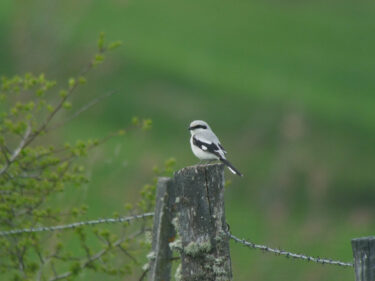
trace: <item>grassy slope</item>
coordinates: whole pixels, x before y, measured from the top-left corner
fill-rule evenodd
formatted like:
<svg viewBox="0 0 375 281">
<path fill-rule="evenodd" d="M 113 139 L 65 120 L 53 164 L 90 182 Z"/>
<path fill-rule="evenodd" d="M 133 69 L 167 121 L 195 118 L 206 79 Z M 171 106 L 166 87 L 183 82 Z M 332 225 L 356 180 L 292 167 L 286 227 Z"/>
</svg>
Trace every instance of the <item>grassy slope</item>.
<svg viewBox="0 0 375 281">
<path fill-rule="evenodd" d="M 98 30 L 106 30 L 108 37 L 124 39 L 125 46 L 102 77 L 104 82 L 87 89 L 88 95 L 112 88 L 123 89 L 120 94 L 69 126 L 63 131 L 67 138 L 98 136 L 121 126 L 134 114 L 153 117 L 156 128 L 146 136 L 132 136 L 124 141 L 113 141 L 90 157 L 93 169 L 92 183 L 80 196 L 93 207 L 89 212 L 92 217 L 110 215 L 112 211 L 121 209 L 123 202 L 134 199 L 134 190 L 150 178 L 150 168 L 170 155 L 176 156 L 179 167 L 195 162 L 187 146 L 186 123 L 197 117 L 210 120 L 222 137 L 235 162 L 247 175 L 242 181 L 231 177 L 233 184 L 227 193 L 227 214 L 233 232 L 257 241 L 316 255 L 336 257 L 349 260 L 351 256 L 349 242 L 350 238 L 368 234 L 375 227 L 368 221 L 356 222 L 357 206 L 365 202 L 365 208 L 372 208 L 373 160 L 371 156 L 373 140 L 375 136 L 373 82 L 374 71 L 371 61 L 375 40 L 370 34 L 373 26 L 374 3 L 318 3 L 237 1 L 229 4 L 225 1 L 149 1 L 141 0 L 124 3 L 96 1 L 92 4 L 77 4 L 71 1 L 59 7 L 58 16 L 49 23 L 57 29 L 67 32 L 54 62 L 63 73 L 78 67 L 74 62 L 62 64 L 67 56 L 76 56 L 78 63 L 82 53 L 81 46 L 96 36 Z M 235 280 L 285 280 L 352 280 L 353 273 L 349 270 L 293 262 L 277 257 L 267 256 L 233 245 L 232 249 Z M 307 128 L 303 136 L 295 141 L 285 140 L 280 132 L 284 120 L 291 112 L 301 116 Z M 329 186 L 322 198 L 312 192 L 309 173 L 327 174 Z M 39 7 L 32 6 L 30 12 L 32 21 L 37 21 Z M 289 184 L 283 185 L 283 174 L 290 174 Z"/>
<path fill-rule="evenodd" d="M 103 20 L 107 29 L 114 34 L 123 34 L 126 39 L 127 56 L 177 74 L 195 83 L 199 82 L 244 95 L 249 95 L 261 100 L 282 101 L 289 99 L 301 104 L 327 119 L 338 119 L 374 130 L 372 106 L 374 85 L 370 83 L 373 71 L 371 65 L 372 50 L 375 44 L 375 39 L 368 35 L 374 27 L 370 19 L 374 11 L 373 4 L 364 3 L 354 6 L 344 3 L 338 10 L 336 5 L 329 6 L 322 3 L 305 5 L 272 3 L 272 5 L 254 2 L 240 1 L 228 8 L 225 1 L 174 3 L 170 1 L 141 1 L 122 8 L 105 5 L 100 6 L 103 15 L 112 14 L 114 21 Z M 95 5 L 92 15 L 98 15 Z"/>
</svg>

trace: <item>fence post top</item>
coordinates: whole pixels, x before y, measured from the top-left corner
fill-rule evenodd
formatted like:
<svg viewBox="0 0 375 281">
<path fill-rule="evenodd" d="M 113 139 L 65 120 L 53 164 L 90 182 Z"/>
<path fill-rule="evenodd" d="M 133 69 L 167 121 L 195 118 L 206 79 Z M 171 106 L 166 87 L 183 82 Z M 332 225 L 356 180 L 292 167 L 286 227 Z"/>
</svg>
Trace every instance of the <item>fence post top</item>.
<svg viewBox="0 0 375 281">
<path fill-rule="evenodd" d="M 171 180 L 171 178 L 169 177 L 158 177 L 158 183 L 165 183 Z"/>
<path fill-rule="evenodd" d="M 369 236 L 365 237 L 355 238 L 351 240 L 353 242 L 351 243 L 356 243 L 360 242 L 369 241 L 374 242 L 375 240 L 375 236 Z"/>
<path fill-rule="evenodd" d="M 189 171 L 195 171 L 196 173 L 201 172 L 207 169 L 216 169 L 214 168 L 224 169 L 224 167 L 225 165 L 221 163 L 215 163 L 211 164 L 198 164 L 190 166 L 185 167 L 175 172 L 175 174 L 180 174 Z"/>
</svg>

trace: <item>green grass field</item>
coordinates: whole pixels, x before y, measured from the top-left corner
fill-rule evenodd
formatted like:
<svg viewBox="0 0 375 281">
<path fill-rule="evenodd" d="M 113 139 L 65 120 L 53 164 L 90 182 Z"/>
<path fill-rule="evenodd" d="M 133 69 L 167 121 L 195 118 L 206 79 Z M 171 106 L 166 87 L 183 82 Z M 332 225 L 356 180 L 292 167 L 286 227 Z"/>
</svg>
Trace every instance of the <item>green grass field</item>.
<svg viewBox="0 0 375 281">
<path fill-rule="evenodd" d="M 103 30 L 110 40 L 123 40 L 124 46 L 109 57 L 104 66 L 89 77 L 89 82 L 74 100 L 76 106 L 114 88 L 117 93 L 62 129 L 50 138 L 70 140 L 98 137 L 126 126 L 133 115 L 152 118 L 154 125 L 151 131 L 115 139 L 99 148 L 88 157 L 90 182 L 79 194 L 69 193 L 61 200 L 73 198 L 72 203 L 84 202 L 90 206 L 88 218 L 109 216 L 115 211 L 122 211 L 125 203 L 138 197 L 137 190 L 152 179 L 152 168 L 171 156 L 177 159 L 177 169 L 197 162 L 189 149 L 187 125 L 194 119 L 202 119 L 209 122 L 229 152 L 229 158 L 246 176 L 242 179 L 226 174 L 232 182 L 226 193 L 227 220 L 233 233 L 256 242 L 311 255 L 348 261 L 352 259 L 350 239 L 375 234 L 375 190 L 375 153 L 374 144 L 375 136 L 374 29 L 375 3 L 370 1 L 257 1 L 148 1 L 45 1 L 19 2 L 3 0 L 0 5 L 0 74 L 8 76 L 31 71 L 48 73 L 49 77 L 62 82 L 79 71 L 94 52 L 98 33 Z M 355 280 L 351 269 L 301 262 L 274 256 L 231 244 L 234 280 L 280 281 L 295 280 L 308 281 Z M 79 280 L 103 280 L 101 275 L 86 275 Z"/>
</svg>

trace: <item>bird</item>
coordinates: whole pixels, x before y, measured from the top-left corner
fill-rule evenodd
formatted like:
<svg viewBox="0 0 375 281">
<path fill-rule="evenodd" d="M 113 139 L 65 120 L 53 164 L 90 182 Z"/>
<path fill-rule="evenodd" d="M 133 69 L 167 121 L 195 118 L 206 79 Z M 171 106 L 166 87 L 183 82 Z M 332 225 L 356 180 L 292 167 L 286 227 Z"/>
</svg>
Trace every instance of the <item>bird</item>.
<svg viewBox="0 0 375 281">
<path fill-rule="evenodd" d="M 191 122 L 188 129 L 191 134 L 190 142 L 192 151 L 195 156 L 201 160 L 208 160 L 210 161 L 215 160 L 219 160 L 228 167 L 229 170 L 234 174 L 240 176 L 244 175 L 236 169 L 226 158 L 225 154 L 227 153 L 221 144 L 218 138 L 215 134 L 210 127 L 207 122 L 200 120 L 196 120 Z"/>
</svg>

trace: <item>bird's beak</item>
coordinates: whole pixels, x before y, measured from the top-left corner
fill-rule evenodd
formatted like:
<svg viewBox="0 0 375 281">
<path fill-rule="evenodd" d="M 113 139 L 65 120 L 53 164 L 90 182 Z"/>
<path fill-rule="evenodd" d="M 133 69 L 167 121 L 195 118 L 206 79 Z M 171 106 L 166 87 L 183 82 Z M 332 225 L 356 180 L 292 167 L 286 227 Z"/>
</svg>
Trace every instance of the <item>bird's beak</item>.
<svg viewBox="0 0 375 281">
<path fill-rule="evenodd" d="M 192 130 L 192 127 L 188 127 L 188 130 Z"/>
</svg>

